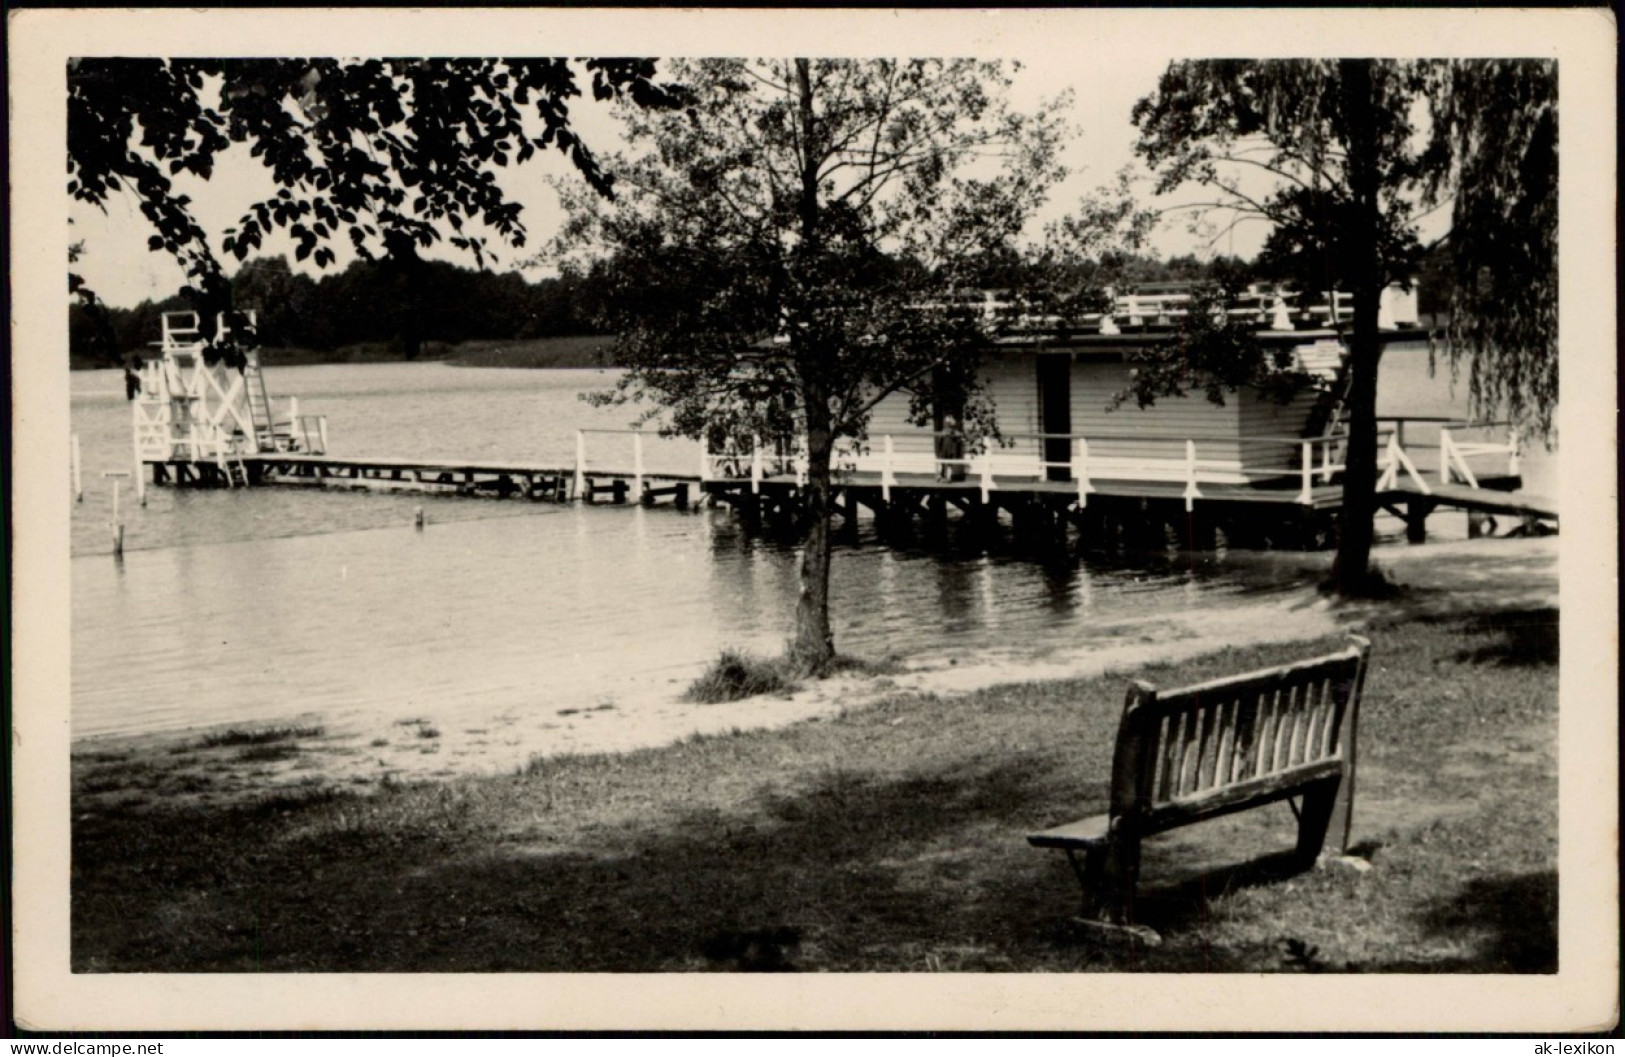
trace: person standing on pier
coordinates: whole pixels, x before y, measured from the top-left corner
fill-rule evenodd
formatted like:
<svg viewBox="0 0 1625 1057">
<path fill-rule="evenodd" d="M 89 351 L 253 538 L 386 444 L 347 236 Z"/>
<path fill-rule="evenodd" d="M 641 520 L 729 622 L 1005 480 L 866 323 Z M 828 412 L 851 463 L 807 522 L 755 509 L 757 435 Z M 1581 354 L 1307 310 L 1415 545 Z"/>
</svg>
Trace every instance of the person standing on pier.
<svg viewBox="0 0 1625 1057">
<path fill-rule="evenodd" d="M 956 416 L 950 413 L 943 416 L 942 426 L 935 439 L 936 454 L 939 481 L 962 481 L 966 478 L 965 449 L 965 440 Z"/>
<path fill-rule="evenodd" d="M 143 363 L 140 357 L 132 355 L 124 370 L 124 376 L 127 400 L 132 401 L 142 392 L 142 386 L 139 374 Z"/>
</svg>

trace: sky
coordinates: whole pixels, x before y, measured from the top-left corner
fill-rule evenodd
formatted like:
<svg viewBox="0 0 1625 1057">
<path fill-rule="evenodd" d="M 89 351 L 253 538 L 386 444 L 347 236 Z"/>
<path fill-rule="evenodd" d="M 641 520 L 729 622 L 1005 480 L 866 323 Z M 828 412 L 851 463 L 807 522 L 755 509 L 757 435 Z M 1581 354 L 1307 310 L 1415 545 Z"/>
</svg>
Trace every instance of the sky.
<svg viewBox="0 0 1625 1057">
<path fill-rule="evenodd" d="M 1111 183 L 1120 169 L 1137 163 L 1133 153 L 1135 131 L 1129 119 L 1135 101 L 1151 92 L 1169 59 L 1142 51 L 1128 50 L 1096 55 L 1087 63 L 1077 62 L 1077 53 L 1056 53 L 1027 58 L 1015 76 L 1010 98 L 1016 109 L 1029 110 L 1069 89 L 1074 95 L 1070 121 L 1079 130 L 1066 149 L 1065 162 L 1072 175 L 1054 190 L 1039 219 L 1061 216 L 1093 189 Z M 171 295 L 184 281 L 180 269 L 166 253 L 148 251 L 146 241 L 151 231 L 128 191 L 109 200 L 106 213 L 80 203 L 71 204 L 72 240 L 84 240 L 85 252 L 75 268 L 104 301 L 122 307 Z M 222 155 L 213 179 L 177 178 L 177 189 L 193 196 L 196 214 L 218 251 L 220 236 L 239 219 L 247 205 L 275 191 L 269 176 L 244 147 L 235 146 Z M 559 227 L 560 211 L 546 177 L 571 171 L 560 155 L 548 151 L 499 175 L 504 187 L 523 207 L 529 238 L 523 250 L 499 246 L 494 268 L 505 271 L 533 257 Z M 1264 224 L 1245 225 L 1219 243 L 1190 234 L 1183 219 L 1165 223 L 1153 239 L 1153 248 L 1162 255 L 1223 253 L 1250 256 L 1262 245 Z M 577 127 L 594 150 L 614 149 L 619 140 L 617 125 L 605 106 L 579 99 L 571 109 Z M 269 238 L 259 256 L 282 254 L 294 261 L 289 241 Z M 340 257 L 328 270 L 341 270 L 351 259 L 346 239 L 329 243 Z M 437 255 L 472 267 L 472 258 L 443 246 Z M 545 265 L 522 271 L 531 280 L 549 273 Z M 1147 188 L 1147 204 L 1171 205 L 1178 197 L 1153 200 Z M 295 265 L 314 275 L 320 274 L 309 261 Z M 225 257 L 229 271 L 236 261 Z"/>
</svg>

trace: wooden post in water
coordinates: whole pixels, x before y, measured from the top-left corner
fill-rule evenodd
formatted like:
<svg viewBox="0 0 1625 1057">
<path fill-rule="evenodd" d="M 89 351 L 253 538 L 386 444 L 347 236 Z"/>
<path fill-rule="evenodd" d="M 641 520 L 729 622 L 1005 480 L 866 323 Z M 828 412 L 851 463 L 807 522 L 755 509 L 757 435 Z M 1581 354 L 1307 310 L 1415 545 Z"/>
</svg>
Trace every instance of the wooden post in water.
<svg viewBox="0 0 1625 1057">
<path fill-rule="evenodd" d="M 81 471 L 81 453 L 79 437 L 77 433 L 72 433 L 71 438 L 71 444 L 70 449 L 71 459 L 72 479 L 76 502 L 82 502 L 83 494 Z"/>
<path fill-rule="evenodd" d="M 123 560 L 124 526 L 122 522 L 120 511 L 120 479 L 129 476 L 128 472 L 120 471 L 104 471 L 102 477 L 113 479 L 112 527 L 113 554 L 116 559 Z"/>
</svg>

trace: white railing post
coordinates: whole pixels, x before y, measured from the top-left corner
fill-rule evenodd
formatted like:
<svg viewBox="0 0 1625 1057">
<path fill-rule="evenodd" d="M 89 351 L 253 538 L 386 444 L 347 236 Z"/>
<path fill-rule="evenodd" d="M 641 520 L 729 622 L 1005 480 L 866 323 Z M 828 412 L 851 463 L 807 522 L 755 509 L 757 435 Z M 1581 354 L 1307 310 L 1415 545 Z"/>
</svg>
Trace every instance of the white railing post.
<svg viewBox="0 0 1625 1057">
<path fill-rule="evenodd" d="M 1298 502 L 1306 505 L 1312 503 L 1312 484 L 1314 473 L 1314 458 L 1313 454 L 1314 442 L 1310 440 L 1303 440 L 1301 444 L 1301 456 L 1300 467 L 1301 485 Z"/>
<path fill-rule="evenodd" d="M 763 475 L 762 449 L 759 438 L 753 437 L 752 442 L 751 473 L 751 489 L 753 495 L 759 494 Z"/>
<path fill-rule="evenodd" d="M 1197 471 L 1196 448 L 1194 440 L 1186 439 L 1186 488 L 1184 494 L 1186 512 L 1193 511 L 1194 499 L 1202 497 L 1197 486 L 1196 475 Z"/>
<path fill-rule="evenodd" d="M 699 480 L 702 484 L 710 480 L 710 460 L 709 441 L 708 437 L 702 437 L 700 447 Z"/>
<path fill-rule="evenodd" d="M 1516 426 L 1509 429 L 1508 448 L 1509 457 L 1508 466 L 1508 473 L 1512 476 L 1518 476 L 1520 472 L 1520 446 L 1521 440 L 1520 431 Z"/>
<path fill-rule="evenodd" d="M 1088 472 L 1088 448 L 1086 439 L 1082 437 L 1073 437 L 1072 470 L 1077 486 L 1078 505 L 1080 509 L 1087 506 L 1087 496 L 1092 489 Z"/>
<path fill-rule="evenodd" d="M 992 453 L 984 447 L 980 459 L 980 479 L 981 501 L 985 504 L 990 501 L 990 494 L 993 489 L 994 484 L 992 468 Z"/>
<path fill-rule="evenodd" d="M 1451 484 L 1452 462 L 1457 473 L 1465 484 L 1474 488 L 1478 487 L 1476 476 L 1472 471 L 1461 448 L 1449 434 L 1448 429 L 1440 428 L 1440 447 L 1441 457 L 1440 480 L 1441 484 Z"/>
<path fill-rule="evenodd" d="M 79 435 L 74 432 L 71 436 L 71 444 L 70 449 L 71 457 L 72 479 L 76 502 L 82 502 L 83 494 L 81 471 L 81 455 Z"/>
<path fill-rule="evenodd" d="M 1398 434 L 1391 434 L 1387 451 L 1386 471 L 1378 486 L 1380 490 L 1397 486 L 1399 472 L 1402 467 L 1423 495 L 1432 495 L 1432 490 L 1398 442 Z"/>
<path fill-rule="evenodd" d="M 883 436 L 883 446 L 884 456 L 882 470 L 882 494 L 883 500 L 889 502 L 891 498 L 891 488 L 895 484 L 894 461 L 894 441 L 891 433 Z"/>
<path fill-rule="evenodd" d="M 577 429 L 576 434 L 576 446 L 573 491 L 575 497 L 579 499 L 585 495 L 586 445 L 584 431 Z"/>
<path fill-rule="evenodd" d="M 641 500 L 644 489 L 644 465 L 643 436 L 640 430 L 633 433 L 634 443 L 634 481 L 633 486 L 634 494 Z"/>
<path fill-rule="evenodd" d="M 323 454 L 327 453 L 328 447 L 327 419 L 325 415 L 318 418 L 318 431 Z"/>
<path fill-rule="evenodd" d="M 792 458 L 793 467 L 795 472 L 797 488 L 804 488 L 806 484 L 809 462 L 809 457 L 805 451 L 797 451 Z"/>
</svg>

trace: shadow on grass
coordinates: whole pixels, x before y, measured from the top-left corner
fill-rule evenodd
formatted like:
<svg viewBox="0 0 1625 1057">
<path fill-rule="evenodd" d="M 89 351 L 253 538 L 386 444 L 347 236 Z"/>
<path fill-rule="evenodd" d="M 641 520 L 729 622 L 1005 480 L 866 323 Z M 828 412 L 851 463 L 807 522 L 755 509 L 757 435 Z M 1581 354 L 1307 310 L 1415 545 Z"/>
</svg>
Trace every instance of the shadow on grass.
<svg viewBox="0 0 1625 1057">
<path fill-rule="evenodd" d="M 1428 933 L 1444 936 L 1483 934 L 1481 940 L 1469 956 L 1443 964 L 1428 966 L 1391 966 L 1383 971 L 1555 973 L 1558 967 L 1557 935 L 1558 905 L 1558 881 L 1555 869 L 1507 876 L 1472 879 L 1453 896 L 1435 901 L 1424 910 L 1421 920 Z"/>
<path fill-rule="evenodd" d="M 1500 637 L 1498 641 L 1475 650 L 1463 651 L 1457 658 L 1465 662 L 1503 666 L 1534 667 L 1558 666 L 1559 660 L 1559 618 L 1556 609 L 1543 608 L 1530 610 L 1514 610 L 1484 614 L 1467 623 L 1464 628 L 1470 633 L 1495 633 Z"/>
<path fill-rule="evenodd" d="M 150 814 L 110 868 L 97 868 L 93 857 L 111 835 L 97 823 L 78 827 L 74 885 L 74 964 L 77 971 L 685 971 L 800 968 L 801 962 L 921 970 L 924 949 L 951 946 L 963 963 L 945 968 L 1009 968 L 1063 894 L 1042 880 L 1019 835 L 1053 796 L 1040 763 L 1020 759 L 988 767 L 886 778 L 835 769 L 790 789 L 764 787 L 745 811 L 694 810 L 601 828 L 558 848 L 545 829 L 500 842 L 490 833 L 365 821 L 341 828 L 344 811 L 367 812 L 365 801 L 323 803 L 277 820 L 268 808 L 222 816 Z M 235 830 L 246 823 L 263 828 L 262 838 L 247 845 Z"/>
</svg>

